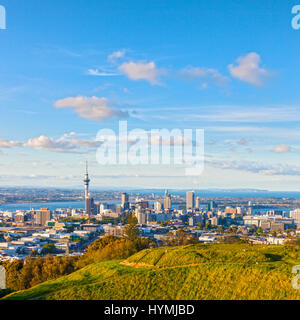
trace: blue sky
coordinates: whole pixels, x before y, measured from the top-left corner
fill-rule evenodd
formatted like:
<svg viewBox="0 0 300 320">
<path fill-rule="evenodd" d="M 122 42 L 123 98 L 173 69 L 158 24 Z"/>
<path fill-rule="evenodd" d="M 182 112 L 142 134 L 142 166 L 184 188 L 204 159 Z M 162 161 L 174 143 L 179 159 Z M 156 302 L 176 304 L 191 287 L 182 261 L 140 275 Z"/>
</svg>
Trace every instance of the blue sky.
<svg viewBox="0 0 300 320">
<path fill-rule="evenodd" d="M 300 101 L 299 72 L 300 31 L 291 28 L 292 8 L 298 1 L 229 1 L 156 1 L 42 0 L 0 0 L 0 4 L 6 8 L 7 30 L 0 30 L 0 110 L 1 114 L 0 139 L 0 185 L 80 186 L 85 160 L 89 160 L 93 186 L 111 187 L 204 188 L 256 188 L 274 190 L 299 190 L 300 183 L 299 144 Z M 97 143 L 95 139 L 98 131 L 104 128 L 118 129 L 119 120 L 127 120 L 129 129 L 141 128 L 148 131 L 152 129 L 205 129 L 205 169 L 200 177 L 187 178 L 181 169 L 161 166 L 101 166 L 96 160 Z"/>
</svg>

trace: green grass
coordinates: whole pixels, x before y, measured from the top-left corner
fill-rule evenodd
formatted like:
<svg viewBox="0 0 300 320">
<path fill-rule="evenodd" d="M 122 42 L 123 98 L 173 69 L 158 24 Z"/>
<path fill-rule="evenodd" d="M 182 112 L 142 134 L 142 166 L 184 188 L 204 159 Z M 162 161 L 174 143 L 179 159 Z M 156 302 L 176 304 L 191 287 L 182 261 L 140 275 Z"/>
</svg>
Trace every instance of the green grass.
<svg viewBox="0 0 300 320">
<path fill-rule="evenodd" d="M 27 290 L 18 292 L 8 295 L 4 299 L 12 300 L 16 299 L 87 300 L 141 300 L 145 299 L 172 300 L 181 299 L 185 300 L 212 299 L 300 299 L 300 291 L 292 288 L 291 281 L 294 276 L 291 272 L 293 266 L 300 264 L 300 252 L 299 247 L 271 246 L 239 244 L 212 244 L 208 245 L 193 245 L 182 247 L 150 249 L 139 252 L 125 261 L 109 261 L 90 265 L 74 273 L 56 280 L 46 282 Z"/>
</svg>

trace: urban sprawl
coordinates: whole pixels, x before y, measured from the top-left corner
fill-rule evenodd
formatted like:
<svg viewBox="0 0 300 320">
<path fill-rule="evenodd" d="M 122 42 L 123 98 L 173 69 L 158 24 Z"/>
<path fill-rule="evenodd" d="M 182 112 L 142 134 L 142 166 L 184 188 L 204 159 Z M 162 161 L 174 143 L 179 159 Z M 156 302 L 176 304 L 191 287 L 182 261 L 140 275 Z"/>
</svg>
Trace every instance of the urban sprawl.
<svg viewBox="0 0 300 320">
<path fill-rule="evenodd" d="M 0 211 L 0 261 L 22 259 L 34 251 L 40 254 L 49 254 L 57 256 L 72 255 L 82 255 L 92 242 L 107 235 L 123 237 L 126 218 L 131 212 L 135 215 L 141 236 L 152 238 L 159 245 L 163 245 L 170 234 L 175 234 L 181 230 L 197 239 L 201 243 L 213 243 L 230 236 L 241 239 L 253 244 L 283 244 L 300 236 L 300 209 L 297 201 L 286 199 L 269 199 L 267 204 L 262 205 L 259 200 L 255 203 L 251 200 L 240 199 L 230 200 L 218 199 L 210 200 L 203 198 L 192 191 L 188 191 L 185 197 L 170 193 L 166 190 L 164 196 L 154 195 L 142 197 L 132 193 L 120 193 L 119 203 L 113 202 L 94 201 L 89 189 L 90 180 L 87 169 L 84 178 L 84 194 L 85 208 L 80 209 L 74 208 L 49 210 L 46 206 L 40 209 Z M 285 202 L 284 208 L 281 202 Z"/>
</svg>

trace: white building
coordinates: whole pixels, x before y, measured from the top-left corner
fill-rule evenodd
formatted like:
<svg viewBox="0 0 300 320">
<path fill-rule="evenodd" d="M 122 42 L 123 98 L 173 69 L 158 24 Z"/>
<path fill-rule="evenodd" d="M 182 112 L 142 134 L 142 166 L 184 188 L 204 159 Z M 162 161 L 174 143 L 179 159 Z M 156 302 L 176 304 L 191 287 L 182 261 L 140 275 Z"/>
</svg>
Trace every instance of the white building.
<svg viewBox="0 0 300 320">
<path fill-rule="evenodd" d="M 295 223 L 298 226 L 296 227 L 300 227 L 300 209 L 296 209 L 290 212 L 290 218 L 294 219 Z"/>
</svg>

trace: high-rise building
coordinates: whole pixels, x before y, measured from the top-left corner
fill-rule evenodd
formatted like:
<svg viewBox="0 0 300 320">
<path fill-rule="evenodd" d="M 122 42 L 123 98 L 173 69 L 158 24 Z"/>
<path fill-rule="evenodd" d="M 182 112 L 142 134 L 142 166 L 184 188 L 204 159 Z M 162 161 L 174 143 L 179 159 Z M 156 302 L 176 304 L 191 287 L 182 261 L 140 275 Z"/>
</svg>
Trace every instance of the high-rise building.
<svg viewBox="0 0 300 320">
<path fill-rule="evenodd" d="M 219 221 L 218 222 L 218 218 L 219 217 L 215 216 L 211 218 L 211 225 L 213 226 L 217 226 Z"/>
<path fill-rule="evenodd" d="M 136 202 L 136 206 L 140 206 L 144 209 L 149 208 L 149 204 L 148 201 L 142 200 L 137 200 Z"/>
<path fill-rule="evenodd" d="M 294 218 L 294 222 L 297 226 L 298 229 L 300 226 L 300 209 L 296 209 L 290 212 L 290 216 L 293 220 Z"/>
<path fill-rule="evenodd" d="M 100 206 L 101 206 L 100 202 L 96 201 L 98 202 L 94 202 L 94 214 L 96 215 L 100 214 Z"/>
<path fill-rule="evenodd" d="M 14 218 L 14 221 L 17 223 L 24 223 L 25 219 L 24 213 L 20 212 L 16 214 Z"/>
<path fill-rule="evenodd" d="M 200 198 L 198 197 L 196 197 L 195 206 L 196 209 L 199 209 L 200 207 Z"/>
<path fill-rule="evenodd" d="M 104 203 L 100 204 L 100 214 L 103 214 L 104 212 L 107 208 L 106 204 L 102 204 Z"/>
<path fill-rule="evenodd" d="M 162 206 L 161 202 L 155 202 L 154 205 L 154 211 L 156 212 L 160 212 L 162 210 Z"/>
<path fill-rule="evenodd" d="M 208 203 L 207 210 L 210 211 L 214 211 L 214 210 L 216 206 L 215 202 L 212 200 Z"/>
<path fill-rule="evenodd" d="M 129 197 L 127 193 L 123 193 L 122 196 L 122 201 L 121 205 L 124 211 L 125 210 L 129 210 Z"/>
<path fill-rule="evenodd" d="M 200 223 L 200 224 L 204 222 L 204 218 L 200 215 L 195 215 L 197 216 L 190 217 L 189 220 L 189 226 L 195 226 Z"/>
<path fill-rule="evenodd" d="M 168 210 L 171 209 L 171 195 L 167 193 L 169 192 L 166 189 L 163 203 L 164 209 L 164 210 Z"/>
<path fill-rule="evenodd" d="M 91 196 L 90 193 L 85 199 L 85 208 L 86 214 L 90 216 L 91 215 L 93 214 L 94 208 L 94 200 Z"/>
<path fill-rule="evenodd" d="M 46 208 L 42 208 L 36 212 L 35 218 L 35 222 L 36 224 L 41 226 L 45 226 L 50 219 L 51 221 L 51 211 Z"/>
<path fill-rule="evenodd" d="M 136 219 L 137 217 L 138 224 L 142 225 L 143 224 L 148 224 L 148 223 L 150 219 L 150 213 L 146 210 L 140 206 L 138 206 L 135 211 Z"/>
<path fill-rule="evenodd" d="M 186 208 L 187 210 L 191 210 L 195 208 L 195 202 L 194 191 L 191 191 L 186 193 Z"/>
<path fill-rule="evenodd" d="M 116 209 L 115 210 L 116 214 L 120 215 L 122 211 L 122 206 L 120 205 L 116 205 Z"/>
</svg>

